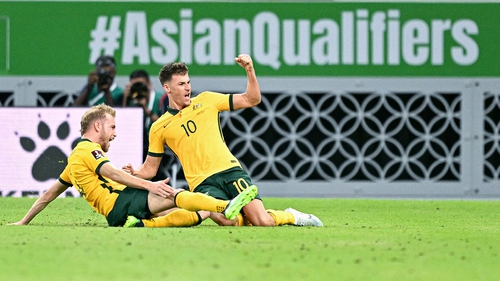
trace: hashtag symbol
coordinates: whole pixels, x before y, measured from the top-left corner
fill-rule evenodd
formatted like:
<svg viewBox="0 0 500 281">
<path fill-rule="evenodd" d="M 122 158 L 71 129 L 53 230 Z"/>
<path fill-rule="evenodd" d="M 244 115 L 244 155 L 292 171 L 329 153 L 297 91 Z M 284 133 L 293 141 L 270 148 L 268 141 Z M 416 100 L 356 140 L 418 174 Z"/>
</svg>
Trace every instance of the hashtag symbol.
<svg viewBox="0 0 500 281">
<path fill-rule="evenodd" d="M 104 52 L 104 54 L 113 56 L 115 51 L 119 46 L 119 42 L 118 40 L 121 36 L 121 32 L 119 28 L 121 18 L 118 16 L 113 16 L 110 21 L 109 27 L 107 26 L 108 20 L 108 16 L 100 16 L 97 20 L 95 29 L 91 31 L 91 37 L 92 39 L 89 43 L 89 47 L 91 51 L 89 63 L 93 64 L 98 57 Z"/>
</svg>

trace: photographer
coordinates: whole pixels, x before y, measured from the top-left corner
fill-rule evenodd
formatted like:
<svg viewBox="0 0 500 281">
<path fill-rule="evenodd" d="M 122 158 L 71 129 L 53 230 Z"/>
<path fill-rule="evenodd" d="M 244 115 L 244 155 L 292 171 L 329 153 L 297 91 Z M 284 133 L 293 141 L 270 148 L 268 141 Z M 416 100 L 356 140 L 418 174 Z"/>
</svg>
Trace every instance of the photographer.
<svg viewBox="0 0 500 281">
<path fill-rule="evenodd" d="M 135 106 L 143 108 L 144 124 L 144 147 L 143 156 L 146 157 L 149 137 L 149 129 L 152 123 L 158 119 L 161 114 L 159 104 L 163 93 L 154 90 L 150 80 L 149 75 L 145 70 L 136 70 L 130 74 L 129 81 L 125 87 L 123 95 L 122 106 Z"/>
<path fill-rule="evenodd" d="M 95 69 L 89 73 L 87 85 L 84 86 L 78 98 L 74 101 L 73 106 L 91 106 L 103 103 L 113 106 L 120 100 L 123 94 L 123 89 L 117 86 L 114 80 L 116 73 L 116 64 L 115 59 L 111 56 L 106 55 L 98 58 L 95 63 Z"/>
</svg>

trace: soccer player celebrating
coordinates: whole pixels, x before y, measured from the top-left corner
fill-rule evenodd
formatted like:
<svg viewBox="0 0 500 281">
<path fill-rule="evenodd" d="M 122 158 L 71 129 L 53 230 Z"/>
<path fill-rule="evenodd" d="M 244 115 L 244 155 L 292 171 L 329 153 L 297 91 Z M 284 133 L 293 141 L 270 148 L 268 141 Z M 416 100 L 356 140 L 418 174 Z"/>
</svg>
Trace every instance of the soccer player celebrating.
<svg viewBox="0 0 500 281">
<path fill-rule="evenodd" d="M 261 101 L 261 92 L 255 73 L 252 60 L 249 55 L 243 54 L 234 59 L 247 73 L 247 87 L 245 93 L 237 94 L 224 94 L 205 91 L 195 97 L 191 97 L 191 85 L 187 66 L 183 63 L 178 62 L 166 64 L 159 73 L 159 79 L 169 99 L 169 105 L 166 112 L 152 125 L 150 131 L 148 155 L 143 163 L 138 169 L 134 169 L 130 164 L 123 166 L 123 170 L 144 179 L 153 177 L 157 172 L 166 144 L 180 160 L 190 190 L 196 193 L 204 193 L 223 200 L 230 200 L 254 186 L 247 172 L 243 170 L 239 162 L 230 151 L 223 138 L 219 120 L 219 115 L 221 111 L 235 110 L 257 106 Z M 220 225 L 243 225 L 266 226 L 291 225 L 306 226 L 323 226 L 322 222 L 314 215 L 306 214 L 290 208 L 284 211 L 272 210 L 266 210 L 258 194 L 255 199 L 243 207 L 243 215 L 238 215 L 237 220 L 229 220 L 219 214 L 213 213 L 209 216 Z"/>
</svg>

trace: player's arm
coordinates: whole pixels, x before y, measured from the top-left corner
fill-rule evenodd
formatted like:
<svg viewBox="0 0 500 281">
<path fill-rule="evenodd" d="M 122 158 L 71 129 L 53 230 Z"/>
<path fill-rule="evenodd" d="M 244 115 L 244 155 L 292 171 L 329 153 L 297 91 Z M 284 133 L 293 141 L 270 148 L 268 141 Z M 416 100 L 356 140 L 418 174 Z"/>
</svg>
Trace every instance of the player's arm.
<svg viewBox="0 0 500 281">
<path fill-rule="evenodd" d="M 252 60 L 250 56 L 245 54 L 243 54 L 238 56 L 235 60 L 238 64 L 246 70 L 247 78 L 247 85 L 246 92 L 241 94 L 237 94 L 233 95 L 233 107 L 235 110 L 239 109 L 252 107 L 258 105 L 261 101 L 261 96 L 260 87 L 254 69 Z"/>
<path fill-rule="evenodd" d="M 146 190 L 161 197 L 167 197 L 175 192 L 173 188 L 167 184 L 169 180 L 168 178 L 165 180 L 154 182 L 149 181 L 139 178 L 128 173 L 122 170 L 118 169 L 110 162 L 105 162 L 98 171 L 100 175 L 101 175 L 111 179 L 116 182 L 120 183 L 133 188 Z"/>
<path fill-rule="evenodd" d="M 51 202 L 56 198 L 69 187 L 58 180 L 56 180 L 52 186 L 37 199 L 24 217 L 20 221 L 13 223 L 8 224 L 11 225 L 25 225 L 29 224 L 31 220 L 47 206 Z"/>
<path fill-rule="evenodd" d="M 147 156 L 144 163 L 138 168 L 134 169 L 130 163 L 122 167 L 123 170 L 130 174 L 142 179 L 149 179 L 153 178 L 156 174 L 160 165 L 162 157 L 147 155 Z"/>
</svg>

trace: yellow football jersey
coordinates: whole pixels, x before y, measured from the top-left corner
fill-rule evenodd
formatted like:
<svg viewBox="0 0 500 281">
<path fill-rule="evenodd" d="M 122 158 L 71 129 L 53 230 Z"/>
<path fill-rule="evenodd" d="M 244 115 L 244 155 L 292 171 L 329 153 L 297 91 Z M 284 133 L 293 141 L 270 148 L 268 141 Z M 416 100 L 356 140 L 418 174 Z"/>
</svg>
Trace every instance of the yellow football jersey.
<svg viewBox="0 0 500 281">
<path fill-rule="evenodd" d="M 148 155 L 160 157 L 164 154 L 164 145 L 166 144 L 180 160 L 184 173 L 187 182 L 191 191 L 207 178 L 212 175 L 236 166 L 241 166 L 239 162 L 230 151 L 225 142 L 222 133 L 219 116 L 222 111 L 232 110 L 232 94 L 224 94 L 212 92 L 204 92 L 191 99 L 191 105 L 179 111 L 169 108 L 152 126 L 150 130 Z"/>
<path fill-rule="evenodd" d="M 87 139 L 81 139 L 68 158 L 68 164 L 60 176 L 60 180 L 73 185 L 87 202 L 93 207 L 95 211 L 105 216 L 111 211 L 115 203 L 119 191 L 124 189 L 126 186 L 113 181 L 111 179 L 104 177 L 99 174 L 100 167 L 105 163 L 109 162 L 108 158 L 102 150 L 100 145 Z"/>
</svg>

